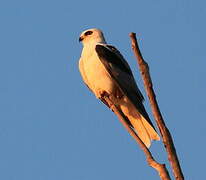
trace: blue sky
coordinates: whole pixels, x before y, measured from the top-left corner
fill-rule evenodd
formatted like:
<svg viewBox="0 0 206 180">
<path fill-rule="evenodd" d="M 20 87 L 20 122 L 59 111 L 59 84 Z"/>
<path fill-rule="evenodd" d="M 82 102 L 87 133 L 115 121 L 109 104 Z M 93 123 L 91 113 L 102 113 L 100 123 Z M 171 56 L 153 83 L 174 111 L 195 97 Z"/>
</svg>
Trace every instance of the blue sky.
<svg viewBox="0 0 206 180">
<path fill-rule="evenodd" d="M 36 0 L 37 1 L 21 0 L 17 1 L 3 0 L 0 4 L 0 20 L 1 24 L 0 33 L 0 100 L 0 179 L 9 180 L 71 180 L 150 179 L 158 180 L 159 178 L 156 172 L 146 164 L 144 155 L 134 141 L 128 134 L 111 111 L 110 111 L 90 93 L 83 83 L 78 70 L 78 61 L 82 47 L 78 40 L 79 34 L 86 29 L 96 27 L 103 30 L 108 43 L 115 45 L 129 62 L 133 71 L 139 87 L 143 91 L 142 83 L 130 45 L 129 32 L 136 32 L 143 55 L 149 64 L 158 101 L 165 120 L 173 136 L 179 157 L 186 179 L 201 179 L 205 178 L 204 167 L 206 146 L 205 141 L 205 113 L 206 101 L 205 97 L 206 87 L 205 79 L 206 75 L 205 68 L 206 64 L 205 57 L 206 25 L 205 27 L 206 7 L 205 1 L 179 0 L 168 1 L 162 0 L 129 0 L 124 2 L 107 0 L 101 1 Z M 161 142 L 153 142 L 151 149 L 156 159 L 163 164 L 167 161 Z M 150 115 L 151 114 L 146 97 L 145 105 Z"/>
</svg>

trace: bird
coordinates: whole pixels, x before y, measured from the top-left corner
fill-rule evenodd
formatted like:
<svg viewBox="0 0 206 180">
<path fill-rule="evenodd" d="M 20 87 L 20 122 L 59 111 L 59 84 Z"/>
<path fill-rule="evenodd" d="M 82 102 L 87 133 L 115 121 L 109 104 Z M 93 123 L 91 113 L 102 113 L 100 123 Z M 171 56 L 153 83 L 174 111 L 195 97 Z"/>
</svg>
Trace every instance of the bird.
<svg viewBox="0 0 206 180">
<path fill-rule="evenodd" d="M 147 113 L 143 104 L 144 98 L 139 89 L 135 81 L 133 74 L 129 65 L 119 51 L 115 46 L 108 44 L 105 39 L 103 32 L 99 29 L 95 28 L 91 28 L 84 31 L 80 34 L 79 39 L 83 46 L 81 54 L 79 61 L 79 70 L 83 80 L 86 85 L 98 99 L 102 100 L 109 108 L 109 105 L 101 98 L 106 94 L 110 97 L 112 101 L 128 119 L 127 123 L 129 126 L 141 140 L 145 145 L 148 149 L 151 145 L 151 140 L 161 140 Z"/>
</svg>

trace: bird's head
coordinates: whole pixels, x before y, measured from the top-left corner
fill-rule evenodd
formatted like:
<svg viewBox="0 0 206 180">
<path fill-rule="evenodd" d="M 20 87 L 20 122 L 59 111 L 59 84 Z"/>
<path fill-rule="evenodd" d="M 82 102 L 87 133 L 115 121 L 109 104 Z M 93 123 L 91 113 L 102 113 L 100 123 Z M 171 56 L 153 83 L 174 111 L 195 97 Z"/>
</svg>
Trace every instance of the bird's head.
<svg viewBox="0 0 206 180">
<path fill-rule="evenodd" d="M 89 29 L 82 32 L 79 38 L 79 42 L 82 42 L 84 46 L 87 43 L 105 43 L 104 35 L 103 34 L 101 30 L 100 29 L 92 28 L 94 29 Z"/>
</svg>

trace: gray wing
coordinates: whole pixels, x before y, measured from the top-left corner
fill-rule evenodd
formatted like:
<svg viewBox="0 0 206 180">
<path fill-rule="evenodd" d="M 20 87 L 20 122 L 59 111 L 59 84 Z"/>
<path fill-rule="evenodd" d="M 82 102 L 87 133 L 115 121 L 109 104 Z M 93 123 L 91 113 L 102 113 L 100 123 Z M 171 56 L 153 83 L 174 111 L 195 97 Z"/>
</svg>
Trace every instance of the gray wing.
<svg viewBox="0 0 206 180">
<path fill-rule="evenodd" d="M 98 44 L 95 49 L 99 58 L 112 78 L 115 80 L 119 87 L 133 104 L 134 104 L 138 111 L 143 115 L 145 119 L 147 119 L 150 124 L 154 127 L 143 105 L 143 100 L 144 100 L 143 96 L 138 88 L 131 70 L 127 62 L 116 48 L 110 45 Z"/>
</svg>

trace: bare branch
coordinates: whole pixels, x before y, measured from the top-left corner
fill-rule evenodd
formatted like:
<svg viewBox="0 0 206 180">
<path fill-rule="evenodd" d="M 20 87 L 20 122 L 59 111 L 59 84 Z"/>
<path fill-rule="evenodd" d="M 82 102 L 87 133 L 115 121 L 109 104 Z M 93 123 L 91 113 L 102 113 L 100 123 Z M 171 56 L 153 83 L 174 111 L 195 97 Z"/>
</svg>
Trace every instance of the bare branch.
<svg viewBox="0 0 206 180">
<path fill-rule="evenodd" d="M 176 152 L 172 137 L 167 127 L 166 126 L 160 111 L 153 88 L 153 86 L 149 71 L 149 67 L 147 63 L 144 60 L 140 51 L 138 44 L 137 45 L 136 34 L 134 33 L 130 33 L 130 36 L 133 50 L 138 63 L 139 67 L 147 94 L 149 98 L 151 108 L 158 127 L 160 131 L 163 141 L 165 147 L 168 155 L 168 159 L 170 163 L 176 180 L 184 180 L 184 178 L 179 162 Z"/>
<path fill-rule="evenodd" d="M 165 164 L 161 164 L 155 161 L 150 151 L 149 150 L 137 135 L 131 128 L 128 124 L 127 121 L 128 123 L 127 117 L 123 114 L 121 110 L 120 110 L 115 106 L 107 95 L 106 95 L 101 98 L 107 103 L 107 104 L 110 108 L 118 117 L 118 118 L 120 121 L 130 134 L 135 140 L 137 142 L 144 153 L 146 157 L 148 165 L 152 167 L 157 170 L 161 179 L 162 180 L 171 180 L 168 172 L 166 168 Z"/>
</svg>

